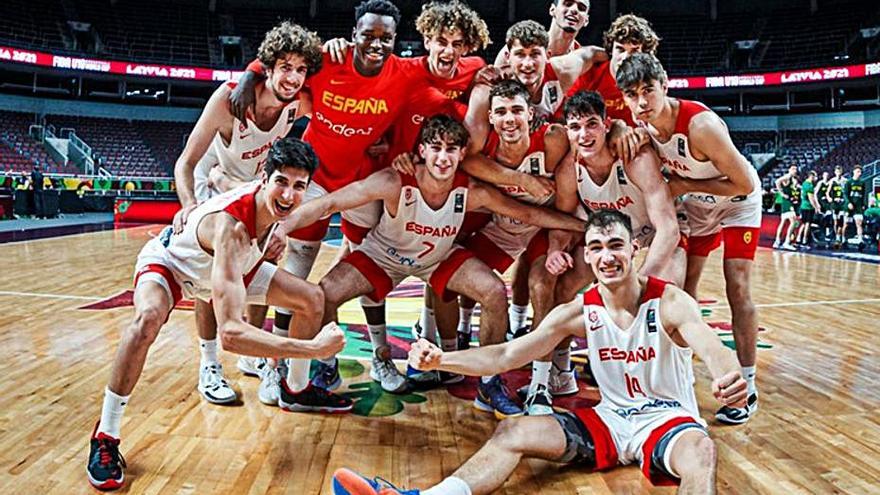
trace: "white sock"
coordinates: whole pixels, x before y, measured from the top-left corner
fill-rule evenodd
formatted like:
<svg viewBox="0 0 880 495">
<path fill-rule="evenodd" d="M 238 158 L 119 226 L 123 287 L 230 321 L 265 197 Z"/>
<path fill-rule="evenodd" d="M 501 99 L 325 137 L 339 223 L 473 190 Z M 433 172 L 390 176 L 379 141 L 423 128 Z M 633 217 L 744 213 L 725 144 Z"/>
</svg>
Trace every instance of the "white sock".
<svg viewBox="0 0 880 495">
<path fill-rule="evenodd" d="M 489 382 L 496 375 L 491 375 L 487 376 L 482 376 L 481 378 L 481 382 L 484 383 L 484 384 Z"/>
<path fill-rule="evenodd" d="M 206 340 L 199 337 L 199 343 L 201 358 L 200 366 L 203 367 L 218 364 L 217 347 L 217 339 Z"/>
<path fill-rule="evenodd" d="M 471 329 L 472 315 L 474 311 L 474 308 L 470 308 L 460 307 L 459 310 L 460 315 L 460 319 L 458 329 L 458 333 L 471 334 Z"/>
<path fill-rule="evenodd" d="M 524 326 L 527 318 L 528 306 L 526 305 L 511 304 L 509 311 L 510 332 L 515 332 Z"/>
<path fill-rule="evenodd" d="M 567 371 L 571 369 L 571 354 L 570 347 L 566 346 L 568 347 L 561 349 L 555 349 L 553 354 L 552 361 L 555 366 L 561 371 Z"/>
<path fill-rule="evenodd" d="M 756 372 L 756 366 L 751 366 L 747 367 L 741 367 L 741 372 L 744 379 L 747 383 L 747 389 L 749 394 L 756 393 L 757 391 L 755 382 Z"/>
<path fill-rule="evenodd" d="M 421 336 L 431 342 L 436 342 L 436 321 L 434 311 L 434 309 L 423 306 L 421 312 L 419 323 L 422 329 Z"/>
<path fill-rule="evenodd" d="M 549 376 L 552 363 L 551 362 L 533 361 L 532 366 L 532 377 L 530 386 L 544 385 L 546 388 L 549 383 Z"/>
<path fill-rule="evenodd" d="M 327 358 L 319 359 L 317 360 L 321 362 L 322 363 L 330 366 L 334 366 L 336 363 L 336 355 Z"/>
<path fill-rule="evenodd" d="M 278 327 L 273 325 L 272 332 L 274 335 L 282 337 L 289 337 L 289 330 L 287 329 Z"/>
<path fill-rule="evenodd" d="M 441 349 L 445 352 L 451 352 L 457 350 L 457 339 L 441 339 Z"/>
<path fill-rule="evenodd" d="M 372 346 L 374 352 L 381 347 L 387 346 L 387 332 L 385 324 L 377 325 L 372 325 L 368 324 L 369 334 L 370 339 Z"/>
<path fill-rule="evenodd" d="M 441 483 L 429 489 L 422 491 L 422 495 L 472 495 L 472 491 L 465 481 L 459 478 L 451 476 L 442 481 Z"/>
<path fill-rule="evenodd" d="M 287 385 L 290 391 L 296 393 L 306 388 L 309 383 L 310 359 L 302 359 L 292 358 L 288 360 L 289 365 L 286 379 Z"/>
<path fill-rule="evenodd" d="M 124 407 L 128 404 L 130 396 L 120 396 L 111 391 L 109 388 L 106 388 L 103 402 L 101 418 L 99 423 L 98 432 L 103 433 L 117 439 L 120 438 L 120 434 L 121 420 L 124 413 Z"/>
</svg>

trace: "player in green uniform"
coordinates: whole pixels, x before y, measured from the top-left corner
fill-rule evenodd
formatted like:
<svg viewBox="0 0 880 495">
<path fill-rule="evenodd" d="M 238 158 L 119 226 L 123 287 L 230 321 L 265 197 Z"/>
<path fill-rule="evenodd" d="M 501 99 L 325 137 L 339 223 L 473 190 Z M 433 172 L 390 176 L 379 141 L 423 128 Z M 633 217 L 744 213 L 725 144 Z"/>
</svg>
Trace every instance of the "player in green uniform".
<svg viewBox="0 0 880 495">
<path fill-rule="evenodd" d="M 843 241 L 843 233 L 845 229 L 846 221 L 846 204 L 844 196 L 844 189 L 846 180 L 842 173 L 843 171 L 841 166 L 836 166 L 834 170 L 834 177 L 830 180 L 830 184 L 827 193 L 827 199 L 831 205 L 834 232 L 835 236 L 835 246 L 838 247 Z"/>
<path fill-rule="evenodd" d="M 863 229 L 863 225 L 864 213 L 867 208 L 868 186 L 865 180 L 861 178 L 862 172 L 862 167 L 858 165 L 854 168 L 852 178 L 845 183 L 844 194 L 847 206 L 847 215 L 853 219 L 856 225 L 857 237 L 860 252 L 864 248 Z"/>
<path fill-rule="evenodd" d="M 797 212 L 792 197 L 793 184 L 796 188 L 798 167 L 795 165 L 791 165 L 787 173 L 778 178 L 775 183 L 777 192 L 781 197 L 781 201 L 779 203 L 781 207 L 781 216 L 779 225 L 777 229 L 775 241 L 773 245 L 774 249 L 778 249 L 797 250 L 791 243 L 791 234 L 797 218 Z M 784 242 L 780 243 L 780 238 L 784 229 L 787 221 L 789 226 L 785 231 Z"/>
<path fill-rule="evenodd" d="M 796 237 L 796 244 L 799 248 L 806 249 L 810 249 L 809 243 L 811 239 L 810 234 L 811 225 L 818 220 L 817 214 L 821 216 L 822 210 L 818 200 L 815 191 L 814 183 L 817 178 L 817 172 L 813 170 L 809 172 L 807 177 L 801 186 L 800 203 L 800 212 L 801 224 Z"/>
</svg>

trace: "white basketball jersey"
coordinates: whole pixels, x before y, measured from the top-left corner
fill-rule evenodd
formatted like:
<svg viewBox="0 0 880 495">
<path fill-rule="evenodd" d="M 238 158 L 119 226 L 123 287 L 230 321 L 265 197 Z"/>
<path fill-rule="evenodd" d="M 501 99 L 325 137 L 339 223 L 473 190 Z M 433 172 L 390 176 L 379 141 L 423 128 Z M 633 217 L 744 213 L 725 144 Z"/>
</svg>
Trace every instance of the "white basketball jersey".
<svg viewBox="0 0 880 495">
<path fill-rule="evenodd" d="M 640 189 L 635 186 L 627 175 L 622 161 L 618 160 L 613 163 L 610 174 L 603 184 L 597 185 L 593 180 L 584 166 L 580 164 L 576 164 L 578 194 L 581 206 L 576 212 L 576 216 L 583 220 L 587 220 L 586 211 L 594 211 L 598 209 L 611 209 L 620 211 L 630 217 L 633 231 L 633 238 L 638 240 L 642 246 L 647 246 L 653 238 L 655 230 L 649 219 L 643 195 Z"/>
<path fill-rule="evenodd" d="M 565 98 L 565 94 L 562 90 L 561 84 L 550 62 L 547 62 L 541 88 L 541 101 L 533 106 L 536 118 L 551 119 L 558 116 L 556 114 L 561 108 Z"/>
<path fill-rule="evenodd" d="M 584 294 L 584 317 L 590 366 L 601 393 L 600 406 L 611 410 L 626 419 L 638 414 L 677 407 L 683 408 L 699 419 L 699 412 L 693 387 L 692 350 L 675 344 L 662 326 L 659 307 L 660 300 L 667 282 L 649 277 L 636 317 L 629 329 L 621 329 L 615 324 L 606 310 L 597 285 Z"/>
<path fill-rule="evenodd" d="M 250 181 L 256 179 L 263 167 L 269 150 L 274 142 L 286 136 L 292 127 L 298 106 L 298 101 L 292 101 L 280 113 L 273 127 L 266 131 L 261 130 L 252 120 L 248 119 L 247 127 L 237 119 L 233 120 L 232 133 L 230 142 L 226 143 L 220 133 L 216 133 L 208 150 L 196 166 L 196 175 L 199 180 L 207 179 L 210 168 L 218 164 L 230 178 L 240 181 Z M 230 87 L 234 87 L 235 83 L 229 82 Z"/>
<path fill-rule="evenodd" d="M 454 178 L 453 188 L 449 193 L 445 203 L 436 210 L 429 206 L 423 198 L 415 177 L 411 175 L 401 174 L 402 185 L 396 216 L 391 216 L 386 209 L 383 213 L 377 225 L 365 237 L 364 244 L 375 244 L 382 247 L 382 251 L 408 269 L 419 269 L 431 266 L 445 259 L 452 248 L 456 237 L 460 230 L 466 211 L 469 176 L 461 172 L 457 172 Z"/>
<path fill-rule="evenodd" d="M 550 124 L 545 124 L 530 134 L 530 144 L 525 156 L 515 171 L 541 177 L 553 178 L 553 174 L 548 172 L 546 168 L 546 158 L 544 136 Z M 540 228 L 500 214 L 493 214 L 493 221 L 502 229 L 513 234 L 529 235 L 541 229 Z M 545 198 L 538 198 L 529 193 L 525 188 L 515 185 L 498 184 L 498 188 L 507 195 L 526 203 L 544 206 L 554 200 L 552 195 Z M 496 133 L 491 132 L 482 153 L 492 160 L 498 160 L 497 155 L 500 139 Z"/>
<path fill-rule="evenodd" d="M 691 154 L 688 136 L 689 125 L 694 116 L 706 111 L 711 111 L 700 102 L 679 99 L 680 106 L 673 134 L 667 142 L 661 142 L 652 134 L 652 138 L 663 166 L 670 172 L 685 178 L 696 179 L 712 179 L 725 177 L 711 161 L 699 161 Z M 715 203 L 731 198 L 701 193 L 696 193 L 704 203 Z M 756 168 L 749 166 L 749 173 L 756 192 L 760 194 L 760 181 Z"/>
<path fill-rule="evenodd" d="M 197 228 L 204 217 L 215 212 L 224 211 L 245 224 L 251 239 L 251 245 L 246 259 L 242 265 L 244 270 L 242 274 L 246 286 L 261 262 L 262 254 L 257 244 L 255 196 L 261 187 L 261 183 L 253 182 L 209 199 L 197 207 L 189 216 L 183 231 L 179 234 L 172 234 L 165 243 L 168 263 L 187 295 L 199 295 L 204 299 L 210 298 L 211 288 L 211 273 L 213 265 L 213 253 L 206 252 L 200 244 L 197 235 Z"/>
</svg>

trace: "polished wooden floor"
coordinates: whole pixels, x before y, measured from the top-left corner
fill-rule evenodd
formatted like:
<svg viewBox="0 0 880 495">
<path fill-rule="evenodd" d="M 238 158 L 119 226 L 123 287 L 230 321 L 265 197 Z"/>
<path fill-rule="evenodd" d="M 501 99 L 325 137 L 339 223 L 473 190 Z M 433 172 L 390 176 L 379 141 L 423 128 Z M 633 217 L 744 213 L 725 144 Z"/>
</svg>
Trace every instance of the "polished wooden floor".
<svg viewBox="0 0 880 495">
<path fill-rule="evenodd" d="M 228 375 L 243 393 L 244 403 L 236 407 L 218 407 L 203 402 L 196 391 L 198 357 L 191 313 L 175 312 L 152 349 L 143 377 L 135 390 L 124 421 L 122 450 L 128 461 L 126 492 L 135 493 L 279 493 L 302 494 L 330 493 L 329 478 L 335 468 L 346 466 L 393 480 L 402 486 L 426 488 L 451 473 L 490 436 L 496 422 L 443 391 L 429 392 L 427 402 L 406 405 L 403 413 L 383 418 L 286 413 L 260 404 L 256 398 L 257 380 L 240 376 L 231 353 L 221 356 Z M 762 249 L 757 256 L 753 293 L 765 331 L 760 338 L 773 348 L 759 351 L 760 413 L 741 428 L 711 425 L 712 435 L 719 444 L 719 488 L 724 494 L 880 493 L 880 288 L 880 266 Z M 86 312 L 75 308 L 128 288 L 137 252 L 155 226 L 0 245 L 0 493 L 92 493 L 85 476 L 88 436 L 100 412 L 101 399 L 120 330 L 131 316 L 130 308 Z M 500 494 L 670 493 L 669 489 L 652 489 L 633 466 L 597 475 L 536 460 L 522 463 Z M 700 295 L 724 301 L 719 254 L 712 255 Z M 704 365 L 697 363 L 697 390 L 703 416 L 710 419 L 715 409 Z M 723 303 L 712 308 L 714 320 L 729 317 Z M 325 249 L 319 262 L 324 270 L 332 256 L 332 249 Z M 392 314 L 401 323 L 412 321 L 413 314 Z"/>
</svg>

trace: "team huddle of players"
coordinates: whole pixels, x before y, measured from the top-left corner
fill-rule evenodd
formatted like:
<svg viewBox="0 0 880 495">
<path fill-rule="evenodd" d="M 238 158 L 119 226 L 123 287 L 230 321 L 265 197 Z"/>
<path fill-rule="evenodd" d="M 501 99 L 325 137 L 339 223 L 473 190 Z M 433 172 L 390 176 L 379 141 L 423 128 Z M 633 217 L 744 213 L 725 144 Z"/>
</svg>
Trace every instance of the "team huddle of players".
<svg viewBox="0 0 880 495">
<path fill-rule="evenodd" d="M 195 299 L 201 358 L 198 390 L 207 401 L 224 404 L 238 400 L 218 361 L 218 335 L 224 349 L 242 355 L 237 367 L 260 378 L 259 401 L 293 411 L 347 412 L 352 400 L 333 392 L 342 382 L 336 357 L 346 341 L 336 322 L 340 305 L 359 297 L 366 316 L 373 353 L 370 377 L 391 393 L 457 382 L 466 374 L 480 377 L 474 406 L 501 419 L 522 416 L 514 431 L 504 426 L 457 474 L 426 493 L 485 493 L 504 483 L 506 466 L 483 469 L 509 455 L 587 462 L 597 468 L 640 461 L 651 480 L 667 477 L 694 488 L 714 486 L 714 449 L 693 397 L 692 353 L 706 360 L 721 407 L 715 418 L 730 425 L 744 423 L 756 412 L 755 359 L 758 320 L 748 284 L 761 220 L 761 191 L 755 169 L 736 151 L 723 121 L 701 103 L 668 97 L 666 73 L 655 55 L 660 40 L 646 20 L 630 14 L 618 17 L 604 34 L 604 48 L 579 46 L 575 37 L 588 21 L 588 0 L 553 0 L 550 30 L 528 19 L 508 28 L 503 49 L 492 65 L 470 54 L 490 44 L 486 25 L 475 11 L 460 1 L 428 3 L 416 21 L 428 54 L 414 59 L 392 55 L 401 13 L 388 0 L 367 0 L 356 8 L 352 39 L 322 42 L 305 28 L 286 21 L 269 31 L 242 80 L 220 86 L 205 107 L 174 170 L 182 211 L 139 255 L 135 280 L 135 317 L 124 332 L 92 439 L 88 473 L 92 485 L 107 490 L 121 486 L 125 464 L 118 452 L 121 418 L 151 345 L 176 302 L 185 297 Z M 406 374 L 392 362 L 386 335 L 384 297 L 410 275 L 426 282 L 425 302 Z M 724 275 L 737 349 L 735 358 L 701 320 L 694 298 L 707 255 L 724 242 Z M 604 399 L 596 408 L 562 414 L 552 407 L 553 397 L 578 392 L 569 345 L 575 335 L 587 336 L 591 367 Z M 340 212 L 347 246 L 317 285 L 307 281 L 332 215 Z M 343 470 L 333 484 L 338 493 L 379 493 L 378 483 Z M 509 393 L 501 372 L 532 362 L 532 380 L 519 396 Z M 479 348 L 471 349 L 471 317 L 475 303 L 480 303 Z M 286 137 L 300 115 L 311 118 L 301 138 Z M 500 275 L 515 265 L 512 306 Z M 268 304 L 277 308 L 272 332 L 261 331 Z M 637 249 L 648 250 L 640 267 L 631 267 Z M 691 460 L 699 453 L 710 454 L 711 463 Z M 532 307 L 531 331 L 525 323 L 528 304 Z M 547 450 L 522 445 L 533 438 Z M 596 283 L 581 299 L 577 293 Z"/>
<path fill-rule="evenodd" d="M 773 247 L 787 250 L 810 249 L 812 240 L 810 233 L 812 225 L 817 225 L 820 239 L 828 240 L 836 249 L 848 243 L 847 224 L 851 219 L 855 226 L 855 237 L 860 251 L 865 248 L 864 232 L 865 214 L 869 207 L 870 187 L 866 180 L 862 178 L 862 167 L 857 165 L 853 170 L 850 178 L 845 177 L 841 166 L 835 166 L 833 178 L 827 171 L 822 173 L 822 178 L 818 180 L 818 173 L 813 170 L 808 172 L 806 178 L 801 182 L 799 178 L 797 165 L 791 165 L 787 172 L 775 181 L 776 198 L 774 203 L 779 205 L 781 217 Z"/>
</svg>

